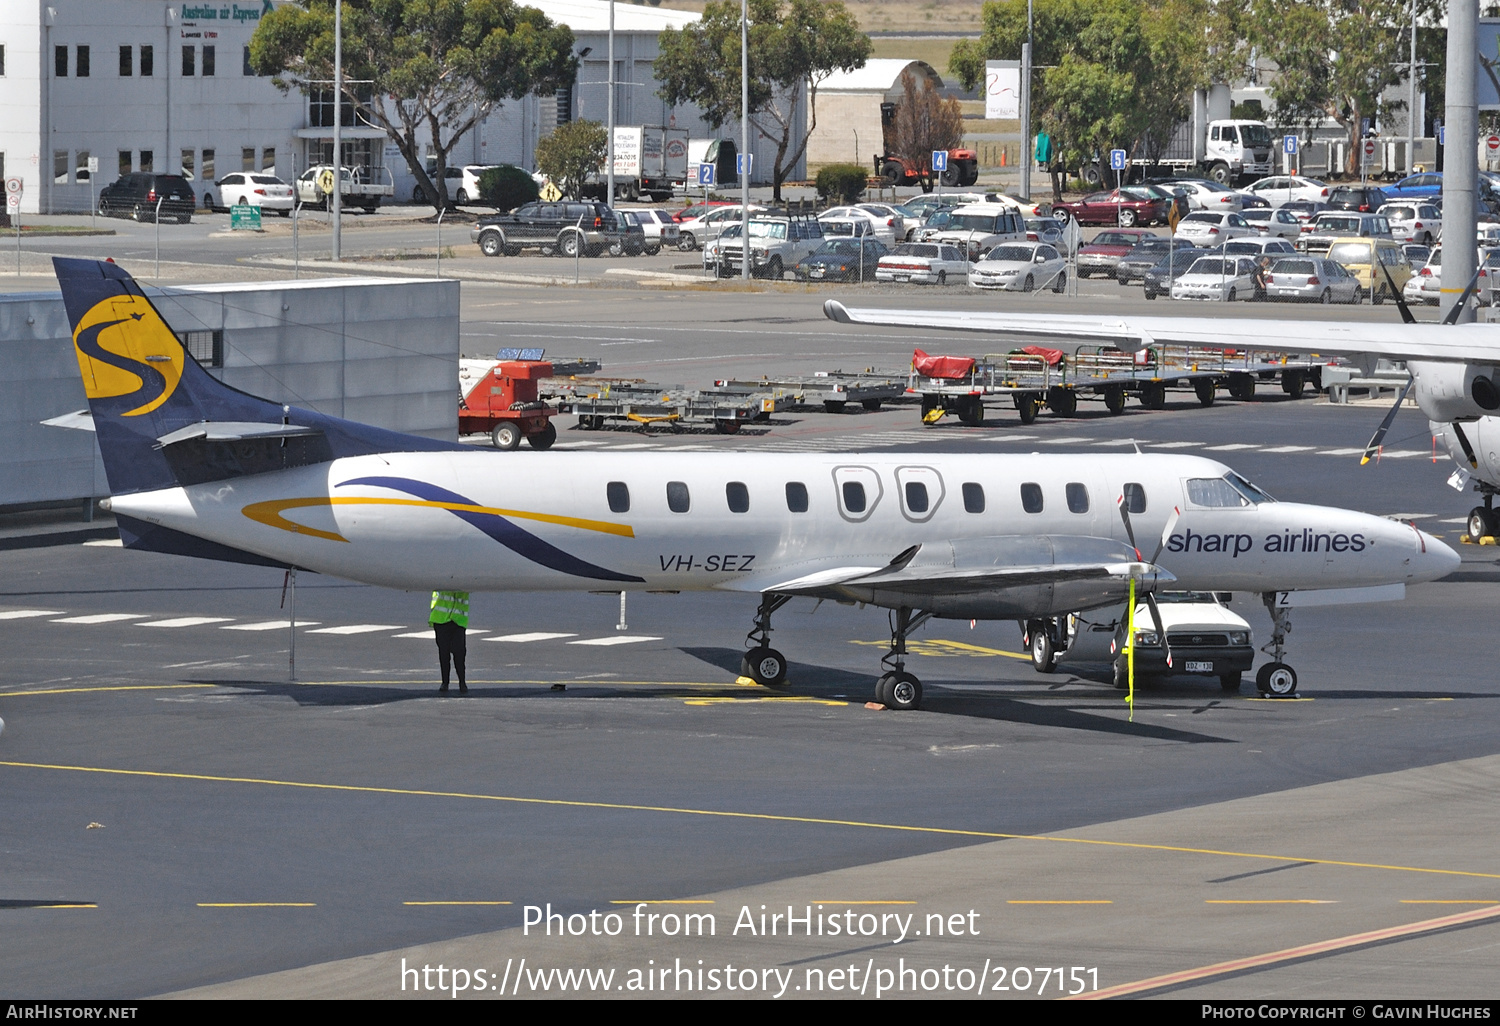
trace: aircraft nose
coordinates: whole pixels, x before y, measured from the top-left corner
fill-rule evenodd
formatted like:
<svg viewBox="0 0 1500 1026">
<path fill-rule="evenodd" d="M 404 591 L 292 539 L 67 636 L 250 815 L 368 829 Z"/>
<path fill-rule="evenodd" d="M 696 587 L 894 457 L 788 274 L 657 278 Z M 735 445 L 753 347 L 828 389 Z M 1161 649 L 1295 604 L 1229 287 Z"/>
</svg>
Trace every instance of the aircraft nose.
<svg viewBox="0 0 1500 1026">
<path fill-rule="evenodd" d="M 1419 529 L 1413 528 L 1416 538 L 1416 555 L 1412 558 L 1410 580 L 1414 582 L 1434 581 L 1445 577 L 1459 566 L 1461 558 L 1455 550 L 1439 539 Z"/>
</svg>

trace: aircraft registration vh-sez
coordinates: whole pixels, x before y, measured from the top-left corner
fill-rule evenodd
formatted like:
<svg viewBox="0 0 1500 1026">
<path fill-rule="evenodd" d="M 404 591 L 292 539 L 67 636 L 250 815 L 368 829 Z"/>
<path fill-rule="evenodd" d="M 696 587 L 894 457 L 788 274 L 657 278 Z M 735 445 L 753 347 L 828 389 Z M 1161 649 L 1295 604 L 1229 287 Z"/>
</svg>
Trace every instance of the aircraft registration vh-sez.
<svg viewBox="0 0 1500 1026">
<path fill-rule="evenodd" d="M 399 589 L 730 591 L 759 598 L 743 672 L 768 688 L 785 685 L 786 661 L 770 644 L 772 613 L 796 597 L 875 605 L 890 611 L 891 641 L 874 697 L 889 708 L 920 706 L 923 686 L 904 666 L 907 636 L 930 617 L 1056 623 L 1059 617 L 1143 595 L 1161 633 L 1152 593 L 1163 588 L 1260 592 L 1275 622 L 1271 661 L 1256 678 L 1262 691 L 1291 695 L 1298 681 L 1282 650 L 1292 594 L 1312 590 L 1350 600 L 1398 598 L 1406 584 L 1441 579 L 1460 562 L 1454 550 L 1413 526 L 1350 510 L 1276 501 L 1229 468 L 1211 460 L 1179 455 L 706 454 L 539 452 L 520 459 L 506 453 L 402 434 L 263 400 L 221 384 L 196 363 L 131 276 L 113 263 L 56 258 L 59 279 L 123 543 L 129 548 L 307 570 Z"/>
</svg>

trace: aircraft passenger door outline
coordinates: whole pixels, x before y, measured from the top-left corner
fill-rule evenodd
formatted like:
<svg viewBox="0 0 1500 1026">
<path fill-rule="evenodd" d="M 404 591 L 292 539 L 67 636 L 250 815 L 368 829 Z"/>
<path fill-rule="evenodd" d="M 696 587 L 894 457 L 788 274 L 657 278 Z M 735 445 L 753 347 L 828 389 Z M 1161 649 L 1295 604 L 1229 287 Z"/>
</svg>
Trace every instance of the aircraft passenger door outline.
<svg viewBox="0 0 1500 1026">
<path fill-rule="evenodd" d="M 852 523 L 861 523 L 869 519 L 879 504 L 884 490 L 879 473 L 869 466 L 840 466 L 833 469 L 837 506 L 840 516 Z"/>
<path fill-rule="evenodd" d="M 939 509 L 946 494 L 942 477 L 934 468 L 923 466 L 900 466 L 894 471 L 900 508 L 903 516 L 912 523 L 924 523 L 930 520 Z"/>
</svg>

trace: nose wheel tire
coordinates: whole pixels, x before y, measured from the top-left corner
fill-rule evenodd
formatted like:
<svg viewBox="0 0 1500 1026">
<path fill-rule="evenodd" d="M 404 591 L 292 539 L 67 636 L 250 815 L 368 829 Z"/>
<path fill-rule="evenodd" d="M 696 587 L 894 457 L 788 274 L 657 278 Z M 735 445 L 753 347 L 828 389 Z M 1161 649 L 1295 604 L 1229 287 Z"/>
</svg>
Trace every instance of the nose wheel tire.
<svg viewBox="0 0 1500 1026">
<path fill-rule="evenodd" d="M 902 711 L 911 710 L 920 708 L 923 690 L 921 683 L 914 675 L 902 671 L 885 674 L 876 683 L 876 701 L 893 710 Z"/>
<path fill-rule="evenodd" d="M 1286 663 L 1274 662 L 1261 667 L 1257 673 L 1256 682 L 1258 691 L 1263 694 L 1275 697 L 1290 697 L 1296 693 L 1298 679 L 1295 670 Z"/>
<path fill-rule="evenodd" d="M 761 646 L 749 650 L 742 658 L 742 673 L 762 686 L 771 687 L 779 687 L 785 683 L 787 672 L 787 666 L 784 656 L 778 651 L 767 646 Z"/>
</svg>

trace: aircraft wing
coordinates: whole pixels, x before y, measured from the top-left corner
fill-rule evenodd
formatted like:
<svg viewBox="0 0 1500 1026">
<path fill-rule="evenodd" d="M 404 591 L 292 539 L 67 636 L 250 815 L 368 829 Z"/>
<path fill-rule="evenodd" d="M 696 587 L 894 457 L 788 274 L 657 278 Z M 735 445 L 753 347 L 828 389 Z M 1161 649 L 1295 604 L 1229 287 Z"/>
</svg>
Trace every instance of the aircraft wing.
<svg viewBox="0 0 1500 1026">
<path fill-rule="evenodd" d="M 1467 363 L 1500 362 L 1500 327 L 1476 322 L 1458 325 L 1382 323 L 1217 317 L 1098 316 L 848 308 L 834 299 L 824 303 L 825 316 L 838 323 L 972 331 L 1012 339 L 1042 340 L 1056 343 L 1105 344 L 1132 351 L 1159 344 L 1212 348 L 1263 349 L 1331 355 L 1369 354 L 1400 360 L 1409 359 Z"/>
</svg>

